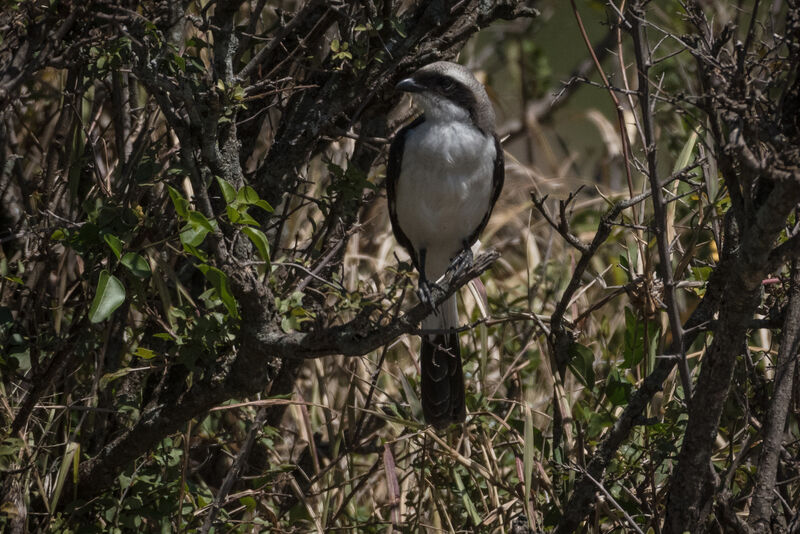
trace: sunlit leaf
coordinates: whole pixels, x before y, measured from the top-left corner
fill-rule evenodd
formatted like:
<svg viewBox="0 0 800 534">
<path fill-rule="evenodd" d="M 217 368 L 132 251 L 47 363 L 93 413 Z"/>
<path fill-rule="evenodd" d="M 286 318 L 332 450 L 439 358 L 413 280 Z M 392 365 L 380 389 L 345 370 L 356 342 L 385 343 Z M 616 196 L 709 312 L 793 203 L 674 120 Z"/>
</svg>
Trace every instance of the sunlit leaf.
<svg viewBox="0 0 800 534">
<path fill-rule="evenodd" d="M 242 232 L 249 238 L 256 248 L 260 257 L 268 264 L 270 263 L 269 247 L 269 243 L 265 234 L 261 231 L 255 228 L 249 227 L 243 227 Z"/>
<path fill-rule="evenodd" d="M 157 355 L 154 351 L 143 347 L 138 347 L 134 352 L 135 355 L 143 359 L 148 360 L 153 358 Z"/>
<path fill-rule="evenodd" d="M 180 239 L 183 244 L 192 247 L 197 247 L 202 243 L 209 231 L 201 226 L 189 224 L 186 224 L 180 234 Z"/>
<path fill-rule="evenodd" d="M 240 504 L 242 504 L 249 511 L 254 510 L 256 507 L 256 502 L 254 498 L 249 496 L 246 496 L 239 499 Z"/>
<path fill-rule="evenodd" d="M 265 200 L 261 199 L 257 201 L 252 204 L 270 213 L 274 212 L 274 208 Z"/>
<path fill-rule="evenodd" d="M 240 203 L 245 204 L 254 204 L 260 200 L 259 196 L 255 189 L 250 186 L 244 185 L 237 193 L 237 199 Z"/>
<path fill-rule="evenodd" d="M 99 383 L 99 387 L 101 390 L 107 388 L 110 383 L 133 372 L 133 369 L 129 367 L 124 367 L 113 372 L 104 374 L 100 379 Z"/>
<path fill-rule="evenodd" d="M 232 185 L 220 177 L 217 176 L 216 179 L 219 186 L 222 192 L 225 202 L 229 204 L 235 200 L 237 195 L 235 190 Z"/>
<path fill-rule="evenodd" d="M 182 243 L 191 247 L 198 247 L 204 240 L 207 234 L 217 229 L 216 223 L 208 220 L 202 213 L 192 210 L 186 213 L 187 224 L 181 231 L 180 238 Z"/>
<path fill-rule="evenodd" d="M 188 212 L 187 218 L 190 223 L 194 225 L 202 227 L 210 232 L 216 230 L 217 226 L 215 222 L 208 219 L 202 213 L 193 210 Z"/>
<path fill-rule="evenodd" d="M 247 225 L 251 225 L 258 226 L 259 224 L 255 219 L 248 214 L 246 208 L 242 207 L 239 211 L 238 222 L 240 224 Z"/>
<path fill-rule="evenodd" d="M 216 290 L 220 298 L 232 316 L 238 317 L 237 303 L 230 289 L 228 278 L 222 271 L 210 265 L 202 264 L 197 267 Z"/>
<path fill-rule="evenodd" d="M 416 417 L 420 417 L 422 414 L 422 410 L 421 403 L 414 389 L 408 381 L 404 373 L 399 373 L 401 383 L 405 398 L 408 403 L 412 413 Z"/>
</svg>

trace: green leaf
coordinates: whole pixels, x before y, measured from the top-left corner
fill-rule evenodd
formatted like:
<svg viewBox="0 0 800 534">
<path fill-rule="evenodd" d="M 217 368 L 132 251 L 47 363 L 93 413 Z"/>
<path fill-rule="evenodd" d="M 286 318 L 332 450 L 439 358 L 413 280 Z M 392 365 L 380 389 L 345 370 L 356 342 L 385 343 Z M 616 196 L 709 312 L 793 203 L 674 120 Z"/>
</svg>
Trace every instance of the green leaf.
<svg viewBox="0 0 800 534">
<path fill-rule="evenodd" d="M 186 59 L 176 54 L 174 56 L 174 60 L 179 69 L 183 72 L 185 72 L 186 68 Z"/>
<path fill-rule="evenodd" d="M 135 350 L 134 354 L 139 357 L 146 360 L 153 359 L 157 354 L 152 350 L 143 347 L 139 347 Z"/>
<path fill-rule="evenodd" d="M 97 290 L 89 311 L 89 318 L 92 323 L 100 322 L 108 318 L 125 300 L 125 290 L 124 286 L 119 280 L 104 269 L 100 274 Z"/>
<path fill-rule="evenodd" d="M 194 225 L 190 223 L 183 228 L 180 234 L 180 239 L 183 245 L 194 248 L 199 246 L 203 241 L 209 231 L 203 227 L 198 225 Z"/>
<path fill-rule="evenodd" d="M 621 377 L 618 369 L 614 366 L 610 371 L 606 381 L 605 393 L 611 403 L 615 406 L 620 406 L 626 404 L 633 386 Z"/>
<path fill-rule="evenodd" d="M 655 322 L 650 322 L 646 325 L 644 320 L 639 317 L 629 308 L 625 308 L 625 326 L 623 352 L 623 361 L 620 366 L 627 369 L 632 368 L 637 365 L 643 360 L 646 348 L 645 329 L 647 325 L 647 336 L 651 345 L 650 349 L 653 350 L 652 345 L 660 338 L 660 329 Z"/>
<path fill-rule="evenodd" d="M 106 389 L 110 383 L 116 380 L 129 374 L 135 370 L 129 367 L 124 367 L 113 372 L 104 374 L 99 381 L 99 388 L 102 390 Z"/>
<path fill-rule="evenodd" d="M 210 232 L 216 230 L 217 227 L 215 222 L 210 221 L 201 213 L 197 211 L 188 211 L 188 220 L 191 224 L 199 226 L 209 231 Z"/>
<path fill-rule="evenodd" d="M 184 226 L 181 232 L 180 237 L 182 243 L 191 247 L 198 247 L 203 241 L 208 233 L 214 231 L 217 227 L 216 222 L 209 221 L 202 213 L 193 210 L 187 211 L 186 217 L 188 224 Z"/>
<path fill-rule="evenodd" d="M 131 252 L 127 252 L 120 260 L 122 264 L 129 269 L 134 276 L 143 279 L 149 278 L 151 275 L 151 271 L 149 263 L 141 255 Z"/>
<path fill-rule="evenodd" d="M 7 437 L 0 443 L 0 456 L 17 456 L 22 448 L 25 447 L 25 442 L 19 438 Z"/>
<path fill-rule="evenodd" d="M 586 429 L 586 436 L 591 439 L 596 439 L 604 430 L 612 425 L 614 421 L 613 419 L 607 411 L 592 411 L 589 415 L 589 420 Z"/>
<path fill-rule="evenodd" d="M 250 205 L 254 204 L 260 200 L 259 196 L 255 189 L 250 186 L 244 185 L 237 193 L 237 201 L 243 204 Z"/>
<path fill-rule="evenodd" d="M 267 267 L 270 261 L 269 250 L 269 243 L 265 234 L 261 231 L 255 228 L 249 227 L 243 227 L 242 232 L 249 238 L 256 248 L 263 261 L 267 262 Z"/>
<path fill-rule="evenodd" d="M 594 353 L 587 347 L 578 343 L 572 343 L 569 349 L 569 354 L 570 358 L 569 367 L 578 380 L 585 386 L 590 389 L 594 388 L 595 374 L 593 366 L 594 362 Z"/>
<path fill-rule="evenodd" d="M 123 244 L 119 238 L 112 234 L 106 234 L 102 236 L 104 240 L 108 245 L 118 260 L 120 258 L 121 252 Z"/>
<path fill-rule="evenodd" d="M 479 525 L 481 522 L 481 518 L 477 511 L 477 510 L 468 493 L 465 489 L 464 484 L 457 470 L 453 469 L 452 473 L 453 473 L 458 491 L 461 493 L 462 501 L 469 515 L 471 520 L 475 526 Z"/>
<path fill-rule="evenodd" d="M 269 213 L 273 213 L 274 209 L 266 200 L 260 199 L 256 202 L 252 204 L 258 207 Z"/>
<path fill-rule="evenodd" d="M 71 467 L 73 470 L 73 481 L 77 481 L 77 463 L 80 457 L 80 444 L 71 441 L 67 443 L 62 460 L 57 473 L 53 494 L 50 504 L 51 508 L 56 508 L 65 483 Z"/>
<path fill-rule="evenodd" d="M 170 186 L 167 186 L 169 194 L 175 208 L 176 212 L 181 218 L 186 219 L 188 215 L 188 210 L 189 204 L 187 200 L 183 198 L 181 194 L 177 190 Z"/>
<path fill-rule="evenodd" d="M 239 217 L 237 222 L 240 224 L 247 225 L 259 226 L 259 223 L 252 217 L 248 214 L 246 208 L 240 208 L 238 215 Z"/>
<path fill-rule="evenodd" d="M 204 48 L 208 46 L 208 42 L 204 41 L 197 37 L 192 37 L 186 40 L 186 45 L 187 47 L 191 47 Z"/>
<path fill-rule="evenodd" d="M 208 261 L 208 255 L 204 252 L 196 247 L 186 243 L 183 243 L 184 250 L 188 252 L 197 258 L 204 262 Z"/>
<path fill-rule="evenodd" d="M 236 300 L 231 292 L 228 279 L 224 272 L 210 265 L 203 264 L 197 266 L 216 290 L 220 298 L 232 316 L 239 318 Z"/>
<path fill-rule="evenodd" d="M 254 498 L 249 496 L 239 498 L 239 502 L 246 507 L 247 510 L 250 511 L 254 510 L 256 507 L 256 502 Z"/>
<path fill-rule="evenodd" d="M 678 157 L 673 168 L 672 172 L 676 173 L 688 166 L 690 162 L 696 143 L 698 136 L 694 130 L 687 140 Z"/>
<path fill-rule="evenodd" d="M 421 403 L 415 391 L 408 381 L 405 374 L 401 372 L 400 375 L 402 388 L 403 388 L 405 398 L 409 405 L 412 414 L 416 417 L 422 417 L 422 410 Z"/>
<path fill-rule="evenodd" d="M 224 198 L 225 202 L 229 204 L 235 201 L 237 195 L 235 190 L 232 185 L 220 177 L 217 176 L 216 179 L 221 190 Z"/>
<path fill-rule="evenodd" d="M 630 308 L 625 308 L 625 327 L 623 351 L 623 358 L 622 367 L 626 369 L 634 368 L 643 358 L 644 352 L 643 338 L 644 334 L 644 323 L 634 314 Z"/>
</svg>

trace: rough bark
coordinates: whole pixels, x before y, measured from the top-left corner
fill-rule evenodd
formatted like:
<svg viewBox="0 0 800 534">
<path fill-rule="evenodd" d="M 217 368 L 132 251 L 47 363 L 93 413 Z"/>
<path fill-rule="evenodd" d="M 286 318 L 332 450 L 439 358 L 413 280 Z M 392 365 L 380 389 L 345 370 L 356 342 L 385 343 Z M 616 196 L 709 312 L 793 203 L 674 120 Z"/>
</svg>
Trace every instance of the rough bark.
<svg viewBox="0 0 800 534">
<path fill-rule="evenodd" d="M 774 366 L 774 389 L 765 425 L 762 431 L 763 436 L 756 474 L 756 482 L 748 522 L 754 531 L 760 533 L 769 533 L 772 516 L 772 505 L 775 500 L 774 492 L 786 420 L 791 402 L 794 375 L 796 371 L 798 355 L 800 351 L 800 265 L 794 260 L 789 292 L 789 300 L 782 332 L 781 343 Z"/>
</svg>

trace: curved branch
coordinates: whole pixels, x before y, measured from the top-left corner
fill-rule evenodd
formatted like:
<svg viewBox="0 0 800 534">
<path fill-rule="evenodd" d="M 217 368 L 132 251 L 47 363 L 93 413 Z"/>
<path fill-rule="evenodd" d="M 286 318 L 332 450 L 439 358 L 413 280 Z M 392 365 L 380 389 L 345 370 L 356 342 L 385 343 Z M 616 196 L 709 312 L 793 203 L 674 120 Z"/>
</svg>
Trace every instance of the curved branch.
<svg viewBox="0 0 800 534">
<path fill-rule="evenodd" d="M 371 323 L 365 313 L 343 325 L 319 331 L 304 333 L 283 333 L 269 321 L 264 302 L 252 296 L 264 287 L 252 287 L 240 278 L 232 277 L 234 288 L 238 293 L 243 317 L 248 318 L 242 325 L 238 354 L 227 371 L 206 380 L 184 393 L 174 402 L 156 402 L 147 407 L 135 425 L 108 445 L 95 457 L 80 463 L 78 493 L 85 499 L 106 489 L 127 465 L 192 418 L 198 416 L 227 399 L 247 396 L 261 391 L 270 377 L 269 358 L 313 358 L 335 354 L 359 356 L 381 347 L 403 334 L 413 332 L 419 323 L 430 311 L 424 304 L 418 304 L 403 315 L 385 325 Z M 432 292 L 435 301 L 438 305 L 471 280 L 487 270 L 500 255 L 495 251 L 489 251 L 478 256 L 471 267 L 462 273 L 447 275 Z"/>
</svg>

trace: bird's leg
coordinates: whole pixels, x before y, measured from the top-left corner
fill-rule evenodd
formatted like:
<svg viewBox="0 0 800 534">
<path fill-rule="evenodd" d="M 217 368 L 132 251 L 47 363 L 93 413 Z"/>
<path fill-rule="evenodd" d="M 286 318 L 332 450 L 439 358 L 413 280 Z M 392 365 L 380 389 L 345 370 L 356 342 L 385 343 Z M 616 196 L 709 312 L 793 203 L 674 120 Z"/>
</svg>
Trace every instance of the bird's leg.
<svg viewBox="0 0 800 534">
<path fill-rule="evenodd" d="M 463 246 L 465 247 L 451 261 L 446 273 L 448 275 L 459 276 L 465 272 L 473 263 L 473 254 L 470 245 L 464 241 Z"/>
<path fill-rule="evenodd" d="M 418 293 L 419 300 L 430 308 L 435 311 L 435 303 L 432 294 L 432 288 L 441 289 L 436 283 L 428 280 L 425 271 L 426 248 L 419 251 L 419 276 Z"/>
</svg>

